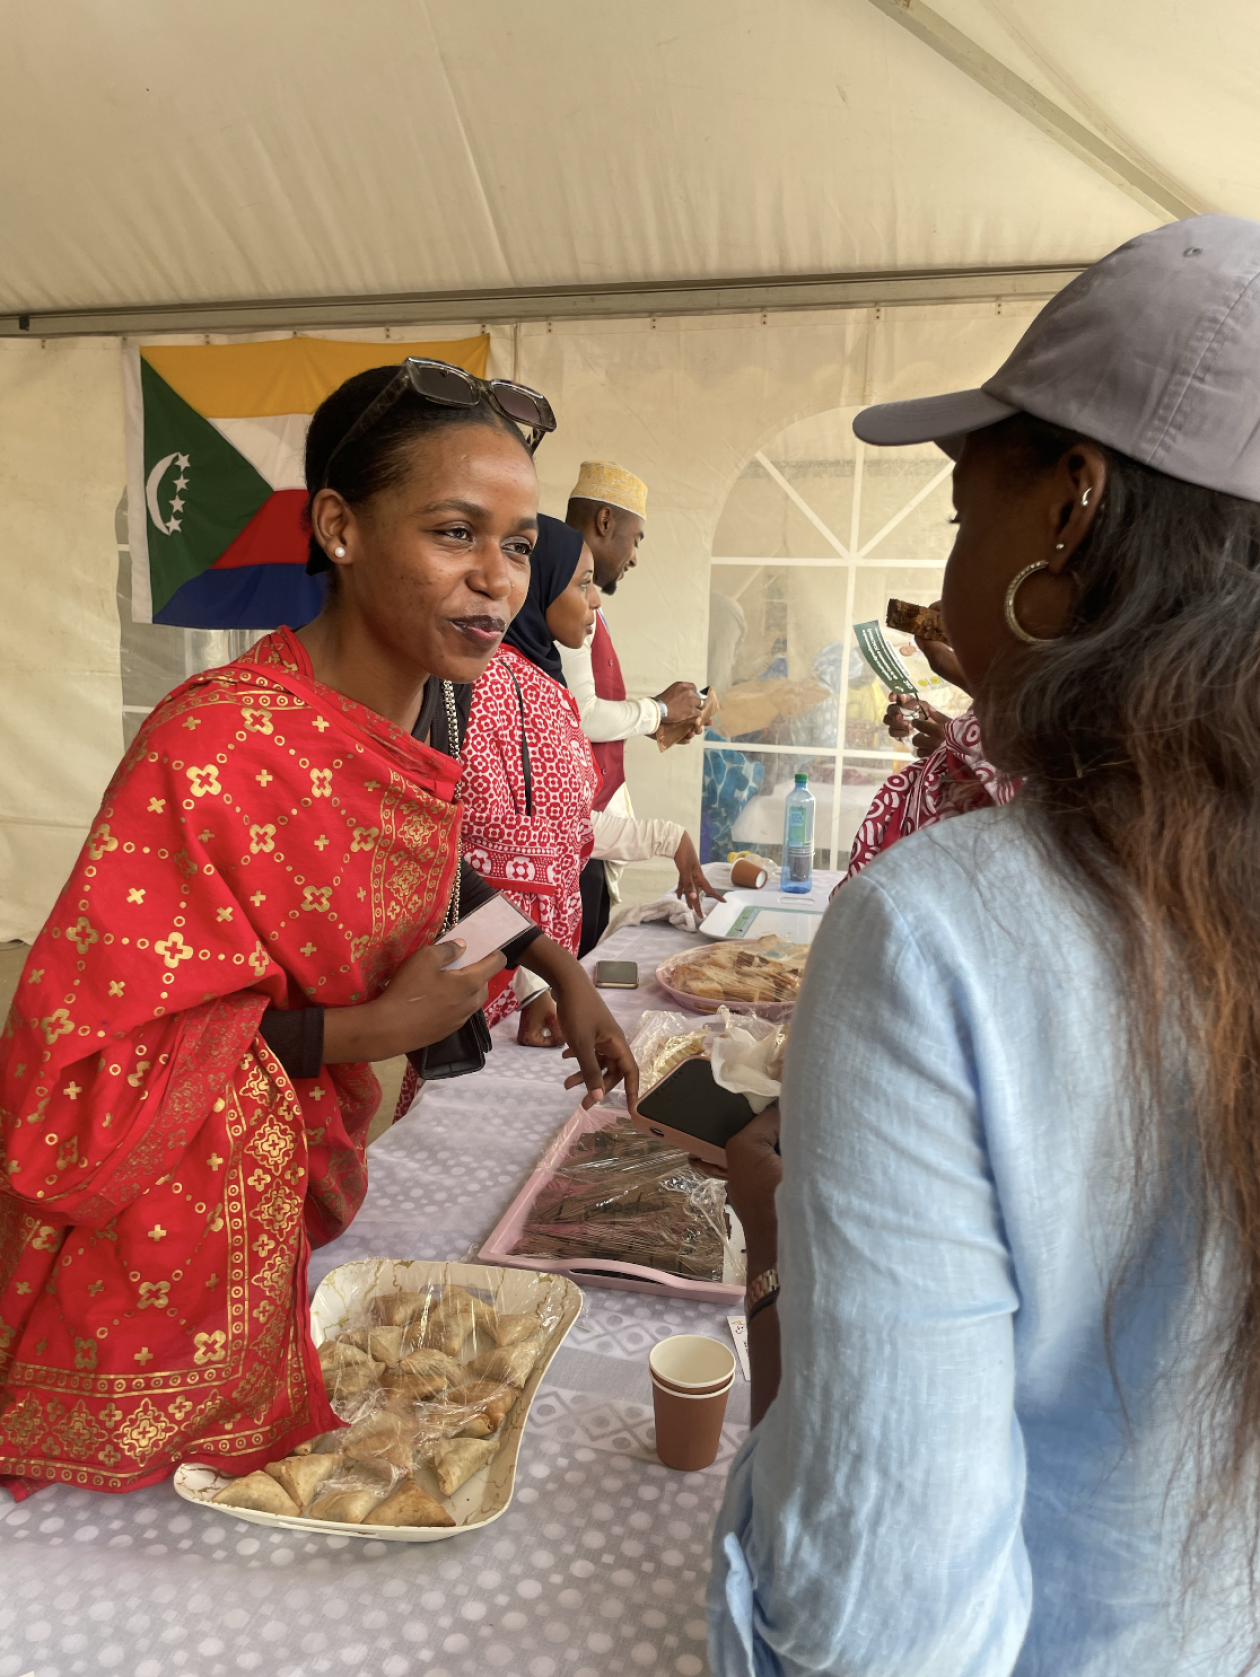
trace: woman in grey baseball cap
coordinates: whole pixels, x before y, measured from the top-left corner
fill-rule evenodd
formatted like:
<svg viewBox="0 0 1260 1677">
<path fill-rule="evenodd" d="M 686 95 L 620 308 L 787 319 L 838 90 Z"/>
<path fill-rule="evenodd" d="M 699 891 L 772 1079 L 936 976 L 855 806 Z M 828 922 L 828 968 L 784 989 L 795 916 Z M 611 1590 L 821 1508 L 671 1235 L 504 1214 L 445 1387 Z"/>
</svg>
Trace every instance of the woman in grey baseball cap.
<svg viewBox="0 0 1260 1677">
<path fill-rule="evenodd" d="M 718 1529 L 710 1601 L 711 1659 L 717 1676 L 1230 1677 L 1254 1660 L 1260 1485 L 1260 224 L 1205 216 L 1138 237 L 1085 272 L 1043 311 L 1001 370 L 979 390 L 866 410 L 854 428 L 876 445 L 936 440 L 954 459 L 958 534 L 945 577 L 944 612 L 995 765 L 1024 784 L 1015 801 L 923 830 L 879 857 L 838 895 L 814 943 L 785 1072 L 780 1167 L 772 1112 L 729 1145 L 731 1199 L 747 1233 L 754 1428 L 734 1464 Z"/>
</svg>

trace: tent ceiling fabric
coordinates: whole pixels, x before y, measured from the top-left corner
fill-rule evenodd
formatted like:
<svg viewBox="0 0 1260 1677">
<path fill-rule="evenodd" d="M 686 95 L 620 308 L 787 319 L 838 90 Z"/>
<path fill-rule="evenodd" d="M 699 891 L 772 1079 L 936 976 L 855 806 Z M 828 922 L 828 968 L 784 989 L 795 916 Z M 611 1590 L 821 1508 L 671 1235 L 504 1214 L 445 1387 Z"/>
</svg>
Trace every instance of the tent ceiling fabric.
<svg viewBox="0 0 1260 1677">
<path fill-rule="evenodd" d="M 9 55 L 0 186 L 6 236 L 0 312 L 153 304 L 799 274 L 1089 261 L 1156 218 L 865 0 L 793 0 L 777 6 L 731 6 L 724 0 L 552 1 L 525 8 L 499 0 L 279 0 L 109 5 L 97 0 L 31 8 L 3 0 Z M 1260 10 L 1240 0 L 1113 0 L 938 0 L 942 16 L 1066 111 L 1177 183 L 1191 201 L 1260 217 L 1250 70 L 1260 56 Z"/>
</svg>

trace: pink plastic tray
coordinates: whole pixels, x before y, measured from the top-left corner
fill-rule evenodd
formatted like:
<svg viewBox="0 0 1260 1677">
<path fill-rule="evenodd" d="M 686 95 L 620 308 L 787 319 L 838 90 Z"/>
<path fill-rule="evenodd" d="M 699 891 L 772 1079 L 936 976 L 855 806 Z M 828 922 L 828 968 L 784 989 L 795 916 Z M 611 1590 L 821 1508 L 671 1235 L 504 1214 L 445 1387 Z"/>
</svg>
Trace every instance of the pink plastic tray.
<svg viewBox="0 0 1260 1677">
<path fill-rule="evenodd" d="M 775 1023 L 792 1018 L 796 1002 L 749 1002 L 737 1000 L 701 997 L 675 987 L 672 982 L 675 966 L 688 956 L 694 954 L 695 950 L 686 950 L 680 954 L 670 957 L 659 965 L 656 972 L 656 979 L 661 988 L 686 1011 L 714 1015 L 723 1005 L 732 1013 L 753 1014 Z"/>
<path fill-rule="evenodd" d="M 744 1297 L 743 1286 L 689 1280 L 660 1270 L 614 1260 L 577 1258 L 568 1261 L 552 1257 L 534 1257 L 513 1251 L 535 1201 L 567 1155 L 578 1136 L 606 1125 L 613 1113 L 597 1107 L 587 1112 L 580 1108 L 556 1134 L 535 1169 L 478 1254 L 482 1261 L 567 1275 L 576 1281 L 619 1290 L 711 1301 L 725 1305 L 739 1303 Z"/>
</svg>

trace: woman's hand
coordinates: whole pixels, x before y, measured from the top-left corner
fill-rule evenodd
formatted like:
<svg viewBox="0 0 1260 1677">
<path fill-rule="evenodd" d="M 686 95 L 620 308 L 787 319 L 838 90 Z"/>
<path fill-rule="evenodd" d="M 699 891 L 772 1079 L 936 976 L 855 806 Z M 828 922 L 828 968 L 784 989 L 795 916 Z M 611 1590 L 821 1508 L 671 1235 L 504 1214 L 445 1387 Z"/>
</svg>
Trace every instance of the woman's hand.
<svg viewBox="0 0 1260 1677">
<path fill-rule="evenodd" d="M 705 877 L 694 845 L 689 835 L 685 834 L 673 857 L 679 874 L 679 883 L 675 893 L 677 897 L 684 898 L 698 919 L 703 918 L 703 897 L 707 896 L 723 901 L 723 894 L 712 887 Z"/>
<path fill-rule="evenodd" d="M 324 1019 L 324 1063 L 386 1059 L 439 1042 L 463 1025 L 488 1000 L 488 981 L 506 965 L 502 953 L 498 951 L 457 971 L 445 970 L 466 949 L 463 941 L 456 939 L 424 947 L 401 964 L 384 993 L 373 1001 L 359 1006 L 326 1009 Z"/>
<path fill-rule="evenodd" d="M 970 694 L 971 688 L 955 652 L 947 643 L 935 640 L 925 641 L 916 637 L 916 643 L 933 672 L 943 680 Z"/>
<path fill-rule="evenodd" d="M 923 702 L 914 717 L 912 743 L 917 756 L 921 759 L 928 757 L 943 743 L 947 726 L 950 720 L 948 716 Z"/>
<path fill-rule="evenodd" d="M 777 1262 L 777 1219 L 775 1205 L 775 1191 L 782 1178 L 782 1160 L 776 1149 L 780 1132 L 780 1110 L 777 1101 L 767 1107 L 725 1143 L 727 1200 L 743 1228 L 747 1245 L 749 1280 Z"/>
<path fill-rule="evenodd" d="M 548 1049 L 556 1049 L 564 1046 L 565 1038 L 558 1019 L 555 1000 L 548 989 L 533 997 L 521 1010 L 517 1038 L 519 1045 Z"/>
<path fill-rule="evenodd" d="M 779 1107 L 774 1102 L 727 1142 L 727 1200 L 742 1226 L 746 1245 L 746 1276 L 749 1283 L 777 1264 L 777 1217 L 774 1194 L 782 1176 L 782 1161 L 776 1149 L 780 1127 Z M 752 1425 L 757 1425 L 778 1393 L 781 1366 L 778 1309 L 773 1302 L 758 1309 L 747 1325 L 751 1374 L 750 1417 Z"/>
<path fill-rule="evenodd" d="M 894 693 L 889 693 L 890 702 L 883 718 L 883 724 L 895 741 L 902 742 L 909 738 L 913 729 L 913 713 L 919 701 L 913 696 Z"/>
<path fill-rule="evenodd" d="M 587 1092 L 582 1104 L 588 1110 L 624 1079 L 627 1098 L 631 1111 L 637 1110 L 638 1067 L 624 1034 L 576 958 L 544 935 L 529 945 L 528 966 L 550 985 L 563 1038 L 567 1043 L 563 1058 L 576 1060 L 580 1069 L 564 1081 L 566 1089 L 585 1084 Z"/>
</svg>

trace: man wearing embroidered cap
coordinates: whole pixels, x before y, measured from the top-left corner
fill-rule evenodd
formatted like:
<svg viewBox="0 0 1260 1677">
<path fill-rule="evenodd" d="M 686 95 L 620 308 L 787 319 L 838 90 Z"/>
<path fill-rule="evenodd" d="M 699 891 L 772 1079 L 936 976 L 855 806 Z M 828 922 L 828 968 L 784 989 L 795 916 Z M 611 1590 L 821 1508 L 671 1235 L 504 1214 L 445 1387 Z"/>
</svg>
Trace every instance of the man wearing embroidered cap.
<svg viewBox="0 0 1260 1677">
<path fill-rule="evenodd" d="M 632 814 L 625 785 L 624 742 L 629 737 L 655 735 L 666 721 L 695 723 L 704 703 L 694 683 L 678 680 L 654 697 L 628 698 L 620 666 L 602 610 L 587 644 L 576 650 L 559 647 L 566 683 L 578 703 L 585 732 L 590 739 L 604 781 L 594 808 L 627 817 Z M 612 595 L 626 572 L 636 565 L 638 547 L 645 533 L 647 486 L 642 480 L 612 461 L 584 460 L 567 506 L 566 522 L 582 534 L 595 562 L 594 583 L 606 595 Z M 583 951 L 594 944 L 607 922 L 609 905 L 622 865 L 591 861 L 583 872 Z"/>
</svg>

